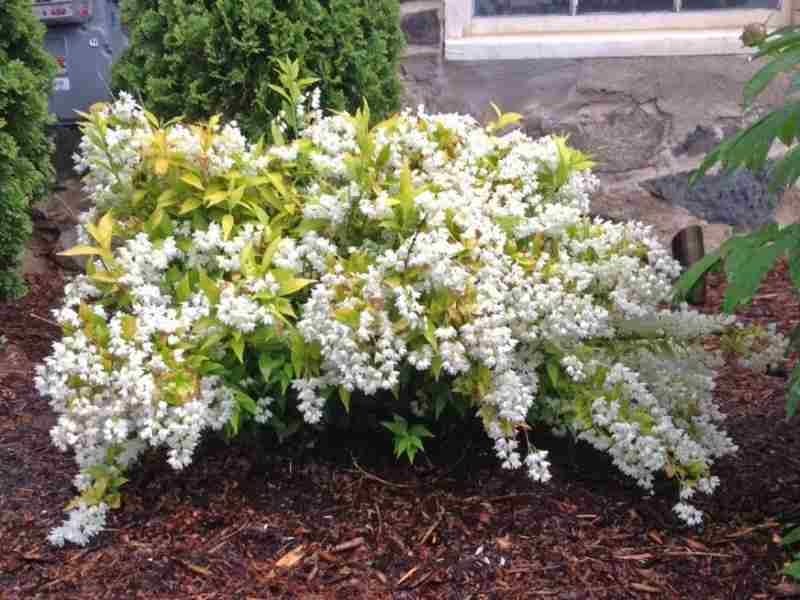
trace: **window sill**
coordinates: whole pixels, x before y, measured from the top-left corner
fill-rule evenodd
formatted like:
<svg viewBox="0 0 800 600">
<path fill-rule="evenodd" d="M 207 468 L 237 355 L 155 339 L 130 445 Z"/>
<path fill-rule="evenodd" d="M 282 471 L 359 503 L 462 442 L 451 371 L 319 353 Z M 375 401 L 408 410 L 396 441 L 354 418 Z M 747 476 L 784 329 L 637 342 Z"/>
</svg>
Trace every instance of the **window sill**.
<svg viewBox="0 0 800 600">
<path fill-rule="evenodd" d="M 498 60 L 562 58 L 596 58 L 660 56 L 713 55 L 746 54 L 751 51 L 744 47 L 740 39 L 741 27 L 736 29 L 678 30 L 563 33 L 554 32 L 531 35 L 480 35 L 445 40 L 445 59 L 453 61 L 484 60 Z"/>
</svg>

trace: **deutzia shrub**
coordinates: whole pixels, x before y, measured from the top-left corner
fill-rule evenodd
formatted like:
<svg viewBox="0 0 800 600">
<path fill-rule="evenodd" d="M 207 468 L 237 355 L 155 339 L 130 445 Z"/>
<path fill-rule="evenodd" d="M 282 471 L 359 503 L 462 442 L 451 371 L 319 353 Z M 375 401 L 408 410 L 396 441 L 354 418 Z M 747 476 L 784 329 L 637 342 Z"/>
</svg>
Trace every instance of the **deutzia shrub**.
<svg viewBox="0 0 800 600">
<path fill-rule="evenodd" d="M 318 111 L 305 110 L 298 136 L 269 146 L 246 140 L 234 123 L 160 123 L 124 93 L 115 104 L 96 106 L 86 120 L 79 161 L 94 205 L 80 229 L 83 243 L 69 253 L 89 257 L 86 273 L 67 284 L 63 306 L 54 313 L 65 334 L 37 372 L 36 384 L 60 417 L 51 434 L 58 448 L 74 450 L 80 471 L 74 483 L 81 492 L 65 525 L 53 531 L 51 541 L 83 543 L 101 528 L 107 510 L 118 505 L 125 472 L 147 448 L 165 448 L 170 465 L 178 470 L 190 463 L 203 432 L 224 429 L 233 435 L 248 421 L 287 431 L 298 417 L 309 424 L 321 423 L 334 402 L 357 411 L 359 398 L 393 399 L 409 406 L 407 414 L 435 419 L 451 406 L 481 420 L 503 468 L 526 470 L 534 481 L 550 479 L 548 453 L 534 446 L 531 424 L 574 436 L 609 454 L 617 467 L 649 492 L 660 473 L 676 481 L 680 499 L 674 511 L 688 523 L 698 523 L 702 514 L 688 502 L 697 493 L 711 494 L 718 483 L 711 466 L 737 448 L 719 424 L 723 418 L 712 398 L 717 355 L 703 350 L 700 339 L 729 327 L 730 319 L 664 308 L 679 267 L 641 223 L 610 223 L 588 217 L 590 194 L 596 184 L 587 159 L 555 136 L 533 140 L 519 130 L 501 134 L 517 117 L 503 114 L 486 127 L 467 116 L 406 111 L 371 128 L 368 110 L 322 117 Z M 429 431 L 398 418 L 390 425 L 400 435 L 426 437 Z M 422 445 L 415 437 L 404 446 L 411 457 Z"/>
</svg>

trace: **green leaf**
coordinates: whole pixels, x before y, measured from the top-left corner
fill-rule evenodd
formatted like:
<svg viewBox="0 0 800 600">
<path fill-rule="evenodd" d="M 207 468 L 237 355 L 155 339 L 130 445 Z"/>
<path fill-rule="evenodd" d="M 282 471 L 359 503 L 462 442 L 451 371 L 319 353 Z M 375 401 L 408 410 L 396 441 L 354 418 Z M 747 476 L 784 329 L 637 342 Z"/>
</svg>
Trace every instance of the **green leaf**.
<svg viewBox="0 0 800 600">
<path fill-rule="evenodd" d="M 417 424 L 412 426 L 409 430 L 409 435 L 411 435 L 420 438 L 430 438 L 435 437 L 433 433 L 423 424 Z"/>
<path fill-rule="evenodd" d="M 291 337 L 291 365 L 297 377 L 300 377 L 305 371 L 305 366 L 308 355 L 308 349 L 304 339 L 298 332 L 294 332 Z"/>
<path fill-rule="evenodd" d="M 800 244 L 789 250 L 788 255 L 788 264 L 790 277 L 792 282 L 795 287 L 800 289 Z"/>
<path fill-rule="evenodd" d="M 434 416 L 436 420 L 439 420 L 442 414 L 448 403 L 449 397 L 443 393 L 440 393 L 435 396 L 434 403 Z"/>
<path fill-rule="evenodd" d="M 207 296 L 212 305 L 215 305 L 219 303 L 221 292 L 217 284 L 209 278 L 205 271 L 201 269 L 199 272 L 199 286 Z"/>
<path fill-rule="evenodd" d="M 382 421 L 380 424 L 397 436 L 404 436 L 407 432 L 407 421 L 402 417 L 398 415 L 394 415 L 394 421 Z"/>
<path fill-rule="evenodd" d="M 231 343 L 231 347 L 240 363 L 244 363 L 244 356 L 245 340 L 240 336 L 238 336 L 233 339 Z"/>
<path fill-rule="evenodd" d="M 424 336 L 426 340 L 430 345 L 434 352 L 438 352 L 438 341 L 435 334 L 436 327 L 433 322 L 433 321 L 426 317 Z"/>
<path fill-rule="evenodd" d="M 790 145 L 800 132 L 800 102 L 795 101 L 767 114 L 749 127 L 723 142 L 705 157 L 701 165 L 690 179 L 690 183 L 694 184 L 719 162 L 726 171 L 732 171 L 743 166 L 758 171 L 765 165 L 769 151 L 775 139 L 780 138 L 786 145 Z"/>
<path fill-rule="evenodd" d="M 245 393 L 240 390 L 235 390 L 235 397 L 239 406 L 246 412 L 252 415 L 256 414 L 258 411 L 258 407 L 256 403 L 249 395 Z"/>
<path fill-rule="evenodd" d="M 233 436 L 237 436 L 240 428 L 241 416 L 241 409 L 237 406 L 233 411 L 230 419 L 228 423 Z"/>
<path fill-rule="evenodd" d="M 432 359 L 431 366 L 431 372 L 436 380 L 438 380 L 442 370 L 443 366 L 443 359 L 440 354 L 436 354 Z"/>
<path fill-rule="evenodd" d="M 783 573 L 797 580 L 800 580 L 800 560 L 796 560 L 786 565 L 783 569 Z"/>
<path fill-rule="evenodd" d="M 345 408 L 346 412 L 350 413 L 351 391 L 343 386 L 339 386 L 339 396 L 342 403 Z"/>
<path fill-rule="evenodd" d="M 786 402 L 786 409 L 787 417 L 791 418 L 795 416 L 800 405 L 800 362 L 794 368 L 790 376 L 789 387 Z"/>
<path fill-rule="evenodd" d="M 770 191 L 775 192 L 783 188 L 794 184 L 800 176 L 800 146 L 795 146 L 784 155 L 776 164 L 771 174 L 770 187 Z M 790 144 L 794 136 L 794 130 L 791 130 L 791 134 L 787 136 Z"/>
<path fill-rule="evenodd" d="M 759 70 L 744 87 L 744 101 L 745 105 L 751 104 L 756 97 L 764 90 L 775 77 L 781 73 L 794 69 L 800 62 L 800 49 L 793 49 L 775 58 Z"/>
<path fill-rule="evenodd" d="M 553 359 L 547 361 L 546 366 L 546 371 L 550 382 L 553 388 L 558 388 L 560 377 L 561 372 L 560 367 L 557 361 Z"/>
<path fill-rule="evenodd" d="M 739 305 L 750 301 L 757 291 L 764 277 L 778 259 L 786 253 L 788 249 L 798 242 L 790 235 L 778 235 L 774 227 L 762 229 L 754 235 L 731 239 L 725 247 L 728 251 L 725 261 L 725 268 L 728 282 L 723 304 L 723 310 L 729 313 L 733 312 Z M 765 237 L 767 241 L 761 245 Z"/>
<path fill-rule="evenodd" d="M 192 291 L 190 279 L 187 272 L 176 287 L 175 291 L 178 302 L 186 302 L 191 297 Z"/>
<path fill-rule="evenodd" d="M 800 527 L 795 527 L 786 535 L 781 537 L 781 543 L 785 546 L 789 546 L 794 544 L 800 542 Z"/>
<path fill-rule="evenodd" d="M 273 357 L 266 353 L 260 354 L 258 359 L 259 369 L 265 382 L 269 382 L 273 371 L 281 366 L 284 362 L 283 358 L 279 358 Z"/>
<path fill-rule="evenodd" d="M 675 301 L 683 301 L 687 299 L 691 291 L 704 275 L 720 262 L 721 258 L 718 250 L 706 255 L 685 271 L 675 285 Z"/>
</svg>

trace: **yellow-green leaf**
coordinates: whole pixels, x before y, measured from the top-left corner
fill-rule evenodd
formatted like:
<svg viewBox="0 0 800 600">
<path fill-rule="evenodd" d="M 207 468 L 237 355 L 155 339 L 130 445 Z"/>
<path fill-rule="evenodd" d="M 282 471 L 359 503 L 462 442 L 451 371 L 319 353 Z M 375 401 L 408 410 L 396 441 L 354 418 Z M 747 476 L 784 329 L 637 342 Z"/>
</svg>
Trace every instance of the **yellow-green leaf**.
<svg viewBox="0 0 800 600">
<path fill-rule="evenodd" d="M 182 215 L 193 211 L 198 208 L 202 205 L 202 200 L 196 197 L 192 197 L 184 201 L 181 205 L 179 210 L 179 214 Z"/>
<path fill-rule="evenodd" d="M 292 278 L 280 284 L 279 294 L 282 296 L 287 296 L 292 294 L 315 282 L 314 280 L 301 278 Z"/>
<path fill-rule="evenodd" d="M 60 256 L 103 256 L 105 253 L 103 249 L 85 245 L 78 245 L 59 253 Z"/>
<path fill-rule="evenodd" d="M 175 196 L 175 191 L 172 189 L 167 189 L 159 195 L 158 199 L 156 204 L 158 208 L 165 208 L 173 205 L 178 202 Z"/>
<path fill-rule="evenodd" d="M 112 284 L 117 283 L 119 279 L 119 276 L 113 275 L 106 271 L 98 273 L 94 273 L 90 275 L 90 278 L 95 281 Z"/>
<path fill-rule="evenodd" d="M 205 194 L 204 199 L 208 202 L 209 206 L 213 206 L 222 202 L 226 200 L 229 196 L 229 192 L 222 190 L 215 191 L 210 191 Z"/>
<path fill-rule="evenodd" d="M 297 316 L 294 310 L 290 301 L 285 298 L 276 298 L 274 301 L 274 308 L 280 315 L 287 316 L 294 318 Z"/>
<path fill-rule="evenodd" d="M 262 268 L 265 268 L 271 265 L 272 260 L 283 238 L 278 236 L 269 244 L 263 255 L 262 260 Z"/>
<path fill-rule="evenodd" d="M 122 332 L 126 339 L 131 340 L 135 338 L 138 326 L 137 320 L 135 316 L 129 315 L 124 315 L 121 320 L 122 322 Z"/>
<path fill-rule="evenodd" d="M 244 186 L 234 189 L 230 194 L 230 199 L 235 203 L 239 203 L 242 199 L 244 194 L 245 188 Z"/>
<path fill-rule="evenodd" d="M 151 215 L 148 221 L 148 226 L 150 229 L 154 229 L 159 226 L 162 221 L 164 216 L 164 212 L 161 208 L 157 208 Z"/>
<path fill-rule="evenodd" d="M 165 175 L 169 169 L 170 161 L 166 157 L 156 158 L 154 165 L 154 170 L 156 175 L 161 176 Z"/>
<path fill-rule="evenodd" d="M 235 223 L 233 215 L 227 213 L 222 219 L 222 226 L 223 230 L 224 238 L 227 241 L 230 237 L 231 232 Z"/>
<path fill-rule="evenodd" d="M 199 190 L 204 190 L 205 188 L 201 179 L 196 175 L 192 173 L 189 173 L 181 177 L 181 181 Z"/>
<path fill-rule="evenodd" d="M 134 207 L 138 206 L 147 196 L 147 190 L 138 190 L 133 193 L 131 202 Z"/>
<path fill-rule="evenodd" d="M 101 247 L 107 250 L 110 250 L 113 233 L 114 220 L 111 211 L 109 211 L 101 218 L 98 224 L 97 230 L 99 237 L 97 240 Z"/>
<path fill-rule="evenodd" d="M 284 183 L 282 175 L 279 173 L 268 173 L 267 176 L 275 188 L 281 195 L 285 195 L 287 191 Z"/>
</svg>

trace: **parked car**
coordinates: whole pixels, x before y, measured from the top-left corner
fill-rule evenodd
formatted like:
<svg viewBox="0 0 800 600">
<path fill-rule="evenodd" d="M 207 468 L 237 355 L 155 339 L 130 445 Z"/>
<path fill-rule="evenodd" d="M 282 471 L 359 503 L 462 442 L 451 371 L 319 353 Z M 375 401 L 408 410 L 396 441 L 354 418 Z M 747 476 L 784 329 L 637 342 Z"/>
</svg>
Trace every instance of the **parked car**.
<svg viewBox="0 0 800 600">
<path fill-rule="evenodd" d="M 76 111 L 85 111 L 96 102 L 108 100 L 111 96 L 110 81 L 111 66 L 127 45 L 127 37 L 121 24 L 118 0 L 33 0 L 33 11 L 48 28 L 44 45 L 56 58 L 61 70 L 56 79 L 50 101 L 51 111 L 56 115 L 60 125 L 73 125 L 78 118 Z"/>
</svg>

